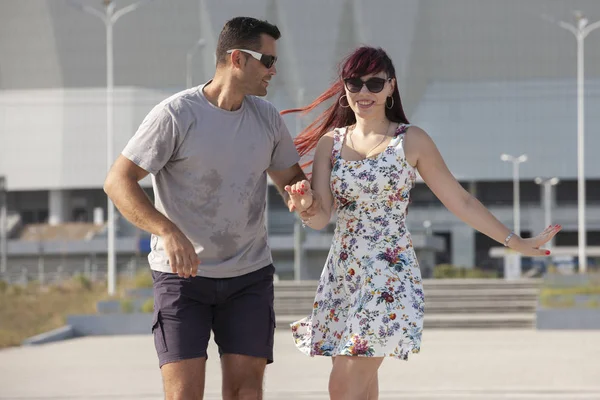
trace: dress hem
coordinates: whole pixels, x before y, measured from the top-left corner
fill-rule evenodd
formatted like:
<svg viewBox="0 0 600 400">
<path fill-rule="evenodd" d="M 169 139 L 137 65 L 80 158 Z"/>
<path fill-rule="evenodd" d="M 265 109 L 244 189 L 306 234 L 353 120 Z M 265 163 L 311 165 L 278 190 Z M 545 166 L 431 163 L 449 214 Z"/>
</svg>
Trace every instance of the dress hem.
<svg viewBox="0 0 600 400">
<path fill-rule="evenodd" d="M 391 358 L 406 361 L 408 361 L 409 355 L 414 354 L 420 354 L 420 347 L 416 352 L 414 347 L 407 352 L 404 356 L 402 355 L 387 354 L 381 355 L 377 354 L 373 355 L 361 354 L 356 354 L 338 353 L 334 354 L 328 353 L 329 354 L 303 350 L 307 347 L 298 344 L 298 340 L 294 339 L 294 343 L 296 348 L 302 353 L 311 358 L 318 357 L 326 357 L 345 356 L 352 357 L 375 358 Z M 297 324 L 297 322 L 290 324 L 290 328 Z"/>
</svg>

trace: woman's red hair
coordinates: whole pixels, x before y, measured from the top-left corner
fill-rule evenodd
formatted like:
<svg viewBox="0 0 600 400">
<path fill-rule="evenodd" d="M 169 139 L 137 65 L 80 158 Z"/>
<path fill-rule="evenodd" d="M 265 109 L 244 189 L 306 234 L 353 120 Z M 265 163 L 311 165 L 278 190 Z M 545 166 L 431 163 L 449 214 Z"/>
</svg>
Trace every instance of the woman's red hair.
<svg viewBox="0 0 600 400">
<path fill-rule="evenodd" d="M 310 104 L 304 108 L 289 109 L 281 111 L 281 115 L 298 112 L 302 115 L 307 114 L 329 99 L 333 98 L 337 99 L 293 140 L 301 157 L 304 156 L 315 148 L 321 137 L 335 128 L 339 128 L 354 124 L 356 120 L 354 113 L 350 107 L 340 107 L 340 99 L 345 93 L 343 79 L 354 77 L 360 77 L 370 74 L 374 74 L 384 71 L 389 78 L 396 78 L 395 69 L 391 60 L 384 49 L 364 46 L 357 49 L 342 61 L 339 75 L 334 84 Z M 386 108 L 386 117 L 393 122 L 408 124 L 402 105 L 397 83 L 393 92 L 393 105 L 391 109 Z M 304 166 L 312 164 L 308 162 Z"/>
</svg>

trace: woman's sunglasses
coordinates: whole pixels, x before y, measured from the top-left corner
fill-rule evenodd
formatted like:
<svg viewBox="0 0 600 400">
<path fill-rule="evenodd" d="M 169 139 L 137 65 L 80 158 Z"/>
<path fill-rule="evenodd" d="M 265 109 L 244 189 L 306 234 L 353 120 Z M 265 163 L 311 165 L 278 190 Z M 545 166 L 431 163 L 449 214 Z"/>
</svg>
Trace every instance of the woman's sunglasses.
<svg viewBox="0 0 600 400">
<path fill-rule="evenodd" d="M 362 89 L 365 84 L 370 93 L 378 93 L 382 91 L 387 81 L 391 81 L 391 78 L 384 78 L 374 77 L 370 78 L 366 81 L 361 80 L 361 79 L 357 77 L 355 78 L 348 78 L 344 79 L 345 86 L 349 92 L 354 93 L 359 93 Z"/>
<path fill-rule="evenodd" d="M 235 50 L 241 51 L 246 53 L 250 55 L 254 58 L 261 62 L 267 69 L 269 69 L 274 65 L 277 60 L 276 56 L 262 54 L 251 50 L 243 49 L 232 49 L 227 51 L 228 54 L 232 53 Z"/>
</svg>

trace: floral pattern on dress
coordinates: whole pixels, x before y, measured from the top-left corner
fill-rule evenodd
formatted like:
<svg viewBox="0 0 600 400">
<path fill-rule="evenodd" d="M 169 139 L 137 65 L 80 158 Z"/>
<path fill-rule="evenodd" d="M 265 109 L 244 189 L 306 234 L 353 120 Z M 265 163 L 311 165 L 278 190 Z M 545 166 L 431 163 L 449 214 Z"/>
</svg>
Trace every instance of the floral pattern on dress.
<svg viewBox="0 0 600 400">
<path fill-rule="evenodd" d="M 420 271 L 410 235 L 405 224 L 409 193 L 416 181 L 416 172 L 404 157 L 403 138 L 408 126 L 401 124 L 385 150 L 376 156 L 357 161 L 345 160 L 340 156 L 347 128 L 335 129 L 330 184 L 336 208 L 337 221 L 332 243 L 318 286 L 311 315 L 291 325 L 296 346 L 307 355 L 337 356 L 393 357 L 406 360 L 410 354 L 420 352 L 424 310 L 424 295 Z"/>
</svg>

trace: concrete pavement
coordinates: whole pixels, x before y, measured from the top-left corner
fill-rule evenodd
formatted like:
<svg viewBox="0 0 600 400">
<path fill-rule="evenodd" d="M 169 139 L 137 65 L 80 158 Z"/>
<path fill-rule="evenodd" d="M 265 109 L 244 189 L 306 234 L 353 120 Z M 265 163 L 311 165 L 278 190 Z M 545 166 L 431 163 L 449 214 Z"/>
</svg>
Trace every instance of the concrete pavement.
<svg viewBox="0 0 600 400">
<path fill-rule="evenodd" d="M 408 362 L 389 359 L 384 362 L 380 371 L 381 400 L 396 399 L 437 400 L 447 399 L 482 400 L 511 399 L 515 400 L 600 399 L 600 332 L 594 331 L 475 330 L 431 330 L 424 333 L 421 354 L 411 355 Z M 162 400 L 161 380 L 151 335 L 136 336 L 88 337 L 36 346 L 0 350 L 0 399 L 39 400 L 115 400 Z M 328 358 L 310 358 L 297 351 L 287 330 L 277 330 L 275 363 L 267 368 L 265 384 L 265 399 L 299 400 L 327 399 L 327 381 L 331 363 Z M 220 399 L 220 370 L 216 348 L 212 342 L 209 354 L 205 400 Z"/>
</svg>

